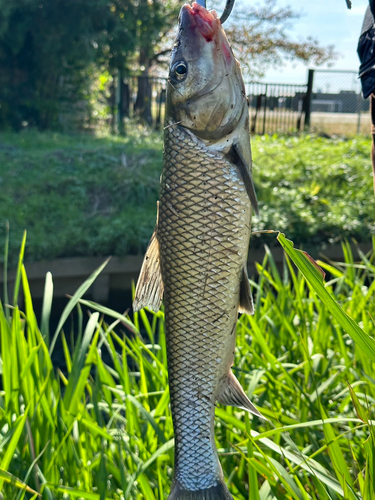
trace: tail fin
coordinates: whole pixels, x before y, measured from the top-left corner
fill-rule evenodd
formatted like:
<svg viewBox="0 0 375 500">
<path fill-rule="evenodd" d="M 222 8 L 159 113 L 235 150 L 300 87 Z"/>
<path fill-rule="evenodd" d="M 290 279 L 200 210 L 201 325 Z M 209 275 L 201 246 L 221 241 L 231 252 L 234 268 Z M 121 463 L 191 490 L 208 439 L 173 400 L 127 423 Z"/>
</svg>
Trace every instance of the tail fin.
<svg viewBox="0 0 375 500">
<path fill-rule="evenodd" d="M 209 489 L 205 489 L 190 491 L 192 490 L 186 490 L 181 487 L 177 481 L 173 483 L 170 495 L 169 494 L 168 500 L 234 500 L 228 489 L 224 481 L 225 480 L 219 480 L 216 486 L 210 487 Z"/>
</svg>

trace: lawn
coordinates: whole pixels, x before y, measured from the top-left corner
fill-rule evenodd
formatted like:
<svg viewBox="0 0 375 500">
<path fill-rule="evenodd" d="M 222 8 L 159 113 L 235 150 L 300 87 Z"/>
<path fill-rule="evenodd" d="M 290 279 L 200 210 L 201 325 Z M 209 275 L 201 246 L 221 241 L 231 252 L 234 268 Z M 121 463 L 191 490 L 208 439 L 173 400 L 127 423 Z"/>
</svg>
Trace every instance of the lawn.
<svg viewBox="0 0 375 500">
<path fill-rule="evenodd" d="M 107 136 L 65 135 L 27 131 L 20 134 L 4 133 L 0 136 L 0 223 L 4 229 L 7 219 L 12 233 L 10 254 L 11 264 L 15 264 L 18 243 L 24 229 L 28 229 L 28 244 L 25 257 L 27 261 L 77 256 L 125 255 L 143 253 L 154 226 L 162 159 L 162 139 L 159 133 L 151 133 L 135 125 L 128 128 L 129 135 L 125 138 Z M 284 232 L 299 245 L 306 247 L 327 245 L 351 237 L 361 242 L 369 242 L 375 230 L 370 157 L 370 139 L 358 138 L 347 140 L 340 138 L 328 139 L 315 136 L 303 135 L 299 137 L 254 137 L 252 141 L 254 161 L 254 178 L 260 206 L 260 218 L 254 218 L 254 229 L 276 229 Z M 264 240 L 255 235 L 252 242 L 252 248 L 261 246 Z M 4 242 L 6 231 L 0 229 L 0 248 Z"/>
</svg>

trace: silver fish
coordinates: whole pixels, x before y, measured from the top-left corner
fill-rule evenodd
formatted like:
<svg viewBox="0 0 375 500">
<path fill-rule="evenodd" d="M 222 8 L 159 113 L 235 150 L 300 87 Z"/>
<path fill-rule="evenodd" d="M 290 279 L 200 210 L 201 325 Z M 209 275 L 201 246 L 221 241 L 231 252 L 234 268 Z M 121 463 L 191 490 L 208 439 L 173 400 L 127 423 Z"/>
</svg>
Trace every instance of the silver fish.
<svg viewBox="0 0 375 500">
<path fill-rule="evenodd" d="M 239 63 L 235 58 L 215 11 L 208 11 L 197 3 L 182 6 L 179 21 L 179 29 L 171 59 L 167 97 L 164 143 L 164 156 L 157 224 L 146 253 L 137 286 L 133 307 L 135 311 L 147 307 L 155 311 L 159 309 L 164 291 L 165 319 L 171 404 L 175 438 L 175 458 L 174 477 L 169 500 L 216 500 L 233 498 L 225 484 L 214 441 L 214 421 L 215 403 L 240 407 L 262 418 L 259 412 L 250 401 L 231 370 L 234 357 L 236 325 L 239 312 L 253 314 L 253 304 L 246 267 L 251 227 L 251 212 L 258 209 L 252 176 L 248 104 Z"/>
</svg>

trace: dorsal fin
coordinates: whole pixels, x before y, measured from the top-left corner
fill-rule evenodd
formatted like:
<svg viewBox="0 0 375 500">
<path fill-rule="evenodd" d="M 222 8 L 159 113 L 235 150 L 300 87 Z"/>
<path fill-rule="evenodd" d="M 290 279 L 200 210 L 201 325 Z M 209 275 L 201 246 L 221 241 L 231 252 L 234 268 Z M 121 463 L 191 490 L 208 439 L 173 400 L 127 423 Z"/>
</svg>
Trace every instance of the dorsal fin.
<svg viewBox="0 0 375 500">
<path fill-rule="evenodd" d="M 157 313 L 160 307 L 164 290 L 164 287 L 161 272 L 160 262 L 159 245 L 157 237 L 159 202 L 157 205 L 157 220 L 155 228 L 146 251 L 136 288 L 135 295 L 133 302 L 133 311 L 136 312 L 145 307 L 146 307 Z"/>
<path fill-rule="evenodd" d="M 136 312 L 145 307 L 146 307 L 156 312 L 160 309 L 164 288 L 161 274 L 159 252 L 159 244 L 157 238 L 157 227 L 156 227 L 151 238 L 149 245 L 146 252 L 138 280 L 133 303 L 133 311 Z"/>
</svg>

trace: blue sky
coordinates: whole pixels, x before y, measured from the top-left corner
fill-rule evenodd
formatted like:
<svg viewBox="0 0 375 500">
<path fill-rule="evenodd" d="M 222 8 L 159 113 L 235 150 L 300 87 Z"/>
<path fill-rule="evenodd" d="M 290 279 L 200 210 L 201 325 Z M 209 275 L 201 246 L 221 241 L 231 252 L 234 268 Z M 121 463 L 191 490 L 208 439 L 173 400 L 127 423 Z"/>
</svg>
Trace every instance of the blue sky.
<svg viewBox="0 0 375 500">
<path fill-rule="evenodd" d="M 356 49 L 365 11 L 369 3 L 368 0 L 352 0 L 352 10 L 347 9 L 345 0 L 278 0 L 278 6 L 290 5 L 294 10 L 303 14 L 301 18 L 296 21 L 293 28 L 290 32 L 293 38 L 299 39 L 311 35 L 318 39 L 324 45 L 333 44 L 339 53 L 339 57 L 332 67 L 335 69 L 358 70 L 359 62 Z M 289 63 L 282 68 L 274 68 L 266 73 L 264 81 L 275 82 L 306 83 L 308 66 L 300 63 L 296 64 Z M 255 0 L 244 0 L 247 2 Z"/>
</svg>

